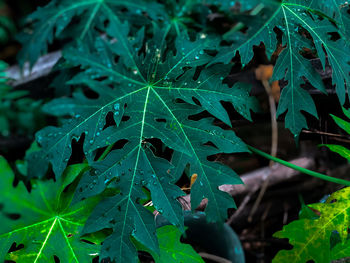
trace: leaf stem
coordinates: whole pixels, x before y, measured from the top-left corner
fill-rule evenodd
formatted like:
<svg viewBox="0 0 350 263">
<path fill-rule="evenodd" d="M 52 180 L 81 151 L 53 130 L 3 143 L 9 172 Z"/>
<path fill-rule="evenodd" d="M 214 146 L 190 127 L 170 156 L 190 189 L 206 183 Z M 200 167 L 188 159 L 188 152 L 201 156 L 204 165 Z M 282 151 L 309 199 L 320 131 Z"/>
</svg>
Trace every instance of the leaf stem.
<svg viewBox="0 0 350 263">
<path fill-rule="evenodd" d="M 281 164 L 292 169 L 296 170 L 300 172 L 320 179 L 334 183 L 341 184 L 341 185 L 350 186 L 350 181 L 345 180 L 331 177 L 311 170 L 298 166 L 278 158 L 270 155 L 253 147 L 249 145 L 246 146 L 252 151 L 252 152 L 261 156 L 268 159 Z"/>
</svg>

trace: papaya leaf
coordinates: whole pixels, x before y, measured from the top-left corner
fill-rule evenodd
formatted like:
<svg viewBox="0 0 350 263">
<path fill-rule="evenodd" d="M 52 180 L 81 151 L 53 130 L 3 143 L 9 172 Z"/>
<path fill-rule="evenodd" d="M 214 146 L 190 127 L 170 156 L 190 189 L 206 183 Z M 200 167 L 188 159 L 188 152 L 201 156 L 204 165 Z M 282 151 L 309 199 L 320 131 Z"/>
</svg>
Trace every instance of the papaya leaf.
<svg viewBox="0 0 350 263">
<path fill-rule="evenodd" d="M 97 256 L 100 248 L 98 244 L 86 243 L 81 236 L 80 233 L 87 218 L 91 212 L 97 200 L 91 199 L 74 206 L 70 206 L 72 195 L 72 191 L 63 191 L 86 166 L 80 164 L 68 167 L 65 177 L 67 181 L 60 180 L 57 182 L 49 181 L 43 182 L 39 181 L 32 185 L 32 189 L 29 194 L 25 186 L 21 181 L 16 187 L 13 187 L 14 175 L 10 167 L 4 158 L 0 157 L 0 167 L 1 180 L 0 189 L 2 193 L 0 200 L 2 207 L 0 214 L 1 223 L 0 228 L 0 259 L 3 263 L 6 259 L 17 262 L 55 262 L 55 256 L 62 262 L 91 262 L 93 258 Z M 15 244 L 16 250 L 12 245 Z"/>
<path fill-rule="evenodd" d="M 122 262 L 137 262 L 137 252 L 130 240 L 131 235 L 156 253 L 159 251 L 155 232 L 153 215 L 140 204 L 140 200 L 144 198 L 143 187 L 149 189 L 156 209 L 175 225 L 183 230 L 183 217 L 181 208 L 177 200 L 183 193 L 174 184 L 182 174 L 188 164 L 192 172 L 199 174 L 192 192 L 192 207 L 195 208 L 203 198 L 208 198 L 208 221 L 223 221 L 227 216 L 227 208 L 235 208 L 235 203 L 229 195 L 218 190 L 218 186 L 224 184 L 241 184 L 241 180 L 231 169 L 219 163 L 208 161 L 208 156 L 223 152 L 228 153 L 245 152 L 249 150 L 232 130 L 225 130 L 213 124 L 214 119 L 206 117 L 196 121 L 189 117 L 206 111 L 230 126 L 230 119 L 221 102 L 229 102 L 243 116 L 250 120 L 250 112 L 257 110 L 256 101 L 249 96 L 249 86 L 242 84 L 237 84 L 231 88 L 222 84 L 223 76 L 227 75 L 230 66 L 220 65 L 198 69 L 213 57 L 207 53 L 217 45 L 216 39 L 200 36 L 192 42 L 184 33 L 175 40 L 175 51 L 167 47 L 166 37 L 172 25 L 161 29 L 155 26 L 152 39 L 143 44 L 144 30 L 138 31 L 135 36 L 129 35 L 129 25 L 121 23 L 117 16 L 111 16 L 107 32 L 111 40 L 96 40 L 96 52 L 92 52 L 82 44 L 77 48 L 65 49 L 64 56 L 68 62 L 83 69 L 70 83 L 76 85 L 85 85 L 98 94 L 96 99 L 87 98 L 83 93 L 78 92 L 71 98 L 64 98 L 55 100 L 45 106 L 44 110 L 56 116 L 69 116 L 74 117 L 62 127 L 48 127 L 36 134 L 38 144 L 42 147 L 41 151 L 35 152 L 28 157 L 31 176 L 50 163 L 58 179 L 62 175 L 71 154 L 71 141 L 80 139 L 84 133 L 83 151 L 93 170 L 85 173 L 78 187 L 75 199 L 80 200 L 99 194 L 107 188 L 119 189 L 120 193 L 101 202 L 94 211 L 85 226 L 84 233 L 91 233 L 106 228 L 113 228 L 113 234 L 104 241 L 102 248 L 101 257 Z M 170 164 L 166 161 L 153 156 L 149 149 L 152 144 L 148 141 L 157 138 L 175 152 Z M 123 140 L 127 141 L 121 149 L 112 151 L 102 160 L 96 161 L 96 153 L 98 149 L 114 145 Z M 116 125 L 107 125 L 107 116 L 111 112 Z"/>
<path fill-rule="evenodd" d="M 306 112 L 317 117 L 316 107 L 311 97 L 301 86 L 308 80 L 310 84 L 324 93 L 326 91 L 319 75 L 311 65 L 307 58 L 302 55 L 305 49 L 315 50 L 325 68 L 327 60 L 333 71 L 332 77 L 340 103 L 344 104 L 347 91 L 347 86 L 350 81 L 350 62 L 346 54 L 349 49 L 347 38 L 342 35 L 335 39 L 331 38 L 330 33 L 346 31 L 342 26 L 342 21 L 349 18 L 349 14 L 343 11 L 339 4 L 332 4 L 333 8 L 326 8 L 333 1 L 321 1 L 309 1 L 285 0 L 280 3 L 276 1 L 264 7 L 259 13 L 252 16 L 253 21 L 258 22 L 258 26 L 254 25 L 249 27 L 246 34 L 237 33 L 231 48 L 222 48 L 215 59 L 210 62 L 211 64 L 219 62 L 229 63 L 238 52 L 243 66 L 249 63 L 253 57 L 253 46 L 259 46 L 262 42 L 265 46 L 266 53 L 269 60 L 279 44 L 277 32 L 281 32 L 283 49 L 276 63 L 272 80 L 279 80 L 283 79 L 288 82 L 282 91 L 280 102 L 277 115 L 286 114 L 285 120 L 286 126 L 296 137 L 303 128 L 308 128 L 306 120 L 302 112 Z M 309 42 L 312 37 L 313 45 Z M 322 10 L 329 10 L 323 14 Z M 308 36 L 302 32 L 307 32 Z M 339 15 L 340 10 L 342 15 Z"/>
<path fill-rule="evenodd" d="M 325 203 L 318 203 L 309 205 L 320 216 L 315 218 L 304 218 L 294 221 L 287 225 L 280 231 L 274 234 L 275 237 L 282 238 L 288 238 L 290 243 L 294 247 L 290 250 L 283 250 L 279 251 L 272 262 L 307 262 L 311 260 L 317 263 L 322 262 L 330 262 L 334 260 L 342 258 L 347 250 L 348 238 L 348 229 L 350 225 L 349 217 L 350 213 L 350 204 L 349 200 L 350 192 L 350 187 L 339 190 L 328 197 Z M 339 236 L 339 242 L 333 248 L 331 245 L 331 237 L 334 232 Z"/>
<path fill-rule="evenodd" d="M 321 1 L 307 1 L 298 1 L 303 5 L 308 7 L 313 13 L 319 11 L 321 16 L 325 16 L 327 18 L 332 20 L 336 23 L 339 28 L 340 32 L 345 38 L 349 40 L 350 35 L 349 34 L 349 15 L 346 13 L 349 9 L 349 3 L 345 0 L 328 0 L 320 2 Z"/>
<path fill-rule="evenodd" d="M 160 255 L 156 254 L 151 251 L 145 246 L 141 244 L 137 243 L 138 250 L 143 251 L 149 252 L 152 256 L 156 263 L 165 263 L 170 262 L 179 263 L 183 262 L 190 263 L 204 263 L 204 261 L 189 244 L 184 244 L 180 242 L 181 235 L 182 233 L 176 227 L 169 225 L 161 227 L 156 230 L 160 249 Z"/>
<path fill-rule="evenodd" d="M 152 17 L 157 17 L 157 12 L 162 13 L 162 6 L 154 2 L 150 1 L 136 0 L 132 1 L 116 0 L 80 0 L 76 1 L 62 0 L 64 1 L 53 0 L 47 5 L 30 14 L 27 20 L 34 21 L 33 28 L 30 33 L 21 33 L 18 37 L 19 41 L 24 44 L 19 56 L 20 65 L 28 60 L 32 66 L 40 55 L 47 52 L 47 45 L 52 43 L 54 39 L 59 37 L 65 34 L 65 38 L 72 38 L 84 41 L 89 37 L 89 34 L 94 34 L 94 27 L 101 27 L 104 21 L 111 19 L 109 15 L 112 13 L 115 14 L 123 8 L 125 8 L 134 16 L 138 16 L 147 11 L 148 15 Z M 74 18 L 79 19 L 79 22 L 71 23 Z"/>
</svg>

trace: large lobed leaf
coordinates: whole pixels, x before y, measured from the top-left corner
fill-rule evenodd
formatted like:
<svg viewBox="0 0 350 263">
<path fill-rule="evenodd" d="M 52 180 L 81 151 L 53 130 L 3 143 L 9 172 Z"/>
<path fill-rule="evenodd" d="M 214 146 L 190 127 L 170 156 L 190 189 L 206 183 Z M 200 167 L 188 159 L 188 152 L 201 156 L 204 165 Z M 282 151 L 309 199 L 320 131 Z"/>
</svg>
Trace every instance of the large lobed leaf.
<svg viewBox="0 0 350 263">
<path fill-rule="evenodd" d="M 282 92 L 277 115 L 286 114 L 286 127 L 290 129 L 293 134 L 297 136 L 303 128 L 308 128 L 306 120 L 302 112 L 306 112 L 317 117 L 316 107 L 311 97 L 302 87 L 307 79 L 318 90 L 325 92 L 324 86 L 319 75 L 311 65 L 307 58 L 301 56 L 305 49 L 315 49 L 324 69 L 328 61 L 333 71 L 333 80 L 340 102 L 344 104 L 349 83 L 350 61 L 347 54 L 349 49 L 349 32 L 347 22 L 350 16 L 347 12 L 348 4 L 343 1 L 315 1 L 285 0 L 280 3 L 276 1 L 262 1 L 262 4 L 266 3 L 261 11 L 245 21 L 249 27 L 246 34 L 236 33 L 233 38 L 234 42 L 230 48 L 223 48 L 211 63 L 222 62 L 228 63 L 239 52 L 243 66 L 247 64 L 253 59 L 253 47 L 264 43 L 268 59 L 275 52 L 278 43 L 278 28 L 282 34 L 282 43 L 283 49 L 277 60 L 274 71 L 273 80 L 285 80 L 289 82 Z M 335 32 L 339 32 L 341 37 L 333 39 L 330 35 Z M 312 38 L 314 45 L 310 44 L 310 37 Z"/>
<path fill-rule="evenodd" d="M 103 242 L 101 257 L 123 262 L 137 262 L 136 250 L 130 239 L 130 235 L 153 251 L 158 252 L 153 216 L 139 201 L 144 197 L 143 188 L 149 189 L 156 209 L 175 225 L 183 230 L 183 217 L 181 208 L 176 198 L 184 194 L 174 183 L 179 179 L 188 165 L 190 174 L 199 174 L 192 188 L 192 207 L 196 208 L 204 197 L 208 199 L 207 213 L 209 221 L 223 221 L 227 215 L 227 209 L 235 207 L 235 203 L 229 195 L 217 189 L 221 184 L 240 184 L 241 180 L 231 169 L 218 163 L 208 161 L 208 156 L 223 152 L 231 153 L 248 151 L 244 143 L 230 130 L 225 130 L 213 124 L 213 118 L 203 118 L 197 121 L 191 120 L 190 116 L 206 111 L 231 126 L 229 117 L 221 102 L 225 101 L 231 103 L 239 113 L 250 120 L 250 110 L 256 110 L 255 101 L 249 95 L 249 87 L 240 83 L 231 88 L 222 84 L 223 77 L 227 74 L 229 67 L 218 65 L 197 71 L 197 67 L 208 63 L 211 57 L 206 51 L 215 48 L 217 41 L 203 35 L 195 41 L 190 41 L 186 34 L 180 34 L 175 43 L 176 51 L 166 47 L 166 38 L 171 26 L 161 29 L 155 27 L 153 39 L 149 41 L 142 47 L 144 32 L 140 30 L 135 37 L 129 37 L 129 28 L 127 24 L 122 24 L 117 16 L 113 16 L 107 29 L 112 41 L 96 40 L 96 52 L 92 52 L 82 44 L 78 49 L 71 48 L 64 51 L 64 56 L 72 65 L 81 67 L 84 71 L 75 77 L 70 84 L 86 85 L 98 94 L 98 99 L 91 99 L 78 92 L 71 98 L 58 99 L 46 105 L 45 111 L 57 116 L 74 116 L 72 120 L 60 128 L 48 127 L 38 133 L 36 138 L 43 150 L 34 153 L 28 158 L 33 175 L 44 172 L 50 162 L 58 179 L 61 175 L 71 155 L 71 142 L 85 134 L 83 147 L 85 155 L 92 167 L 91 171 L 85 173 L 79 185 L 75 200 L 81 200 L 101 193 L 107 188 L 119 189 L 120 193 L 105 200 L 98 205 L 87 222 L 83 233 L 90 233 L 106 228 L 113 228 L 114 233 Z M 168 147 L 175 150 L 171 162 L 155 157 L 151 151 L 149 139 L 158 138 Z M 105 159 L 96 161 L 96 150 L 119 142 L 127 139 L 123 147 L 110 152 Z M 115 125 L 106 127 L 106 118 L 109 113 L 113 113 Z"/>
<path fill-rule="evenodd" d="M 0 228 L 0 261 L 11 260 L 17 262 L 55 262 L 55 256 L 62 262 L 91 262 L 93 258 L 97 256 L 100 249 L 100 245 L 85 242 L 80 235 L 84 225 L 93 208 L 96 204 L 96 200 L 91 199 L 76 205 L 70 205 L 73 195 L 62 191 L 87 165 L 77 165 L 69 167 L 65 175 L 65 182 L 59 181 L 55 183 L 51 181 L 45 182 L 38 182 L 34 185 L 30 194 L 22 182 L 13 188 L 14 174 L 4 158 L 0 156 L 0 172 L 1 178 L 0 189 L 1 193 L 0 200 L 1 205 L 0 218 L 1 223 Z"/>
</svg>

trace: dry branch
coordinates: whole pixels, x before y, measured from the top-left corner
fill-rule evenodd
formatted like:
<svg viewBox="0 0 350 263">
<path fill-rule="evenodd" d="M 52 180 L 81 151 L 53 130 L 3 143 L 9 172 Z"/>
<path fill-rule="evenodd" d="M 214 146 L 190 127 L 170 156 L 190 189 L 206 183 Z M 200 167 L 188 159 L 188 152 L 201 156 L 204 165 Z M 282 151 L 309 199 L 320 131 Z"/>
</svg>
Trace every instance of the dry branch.
<svg viewBox="0 0 350 263">
<path fill-rule="evenodd" d="M 268 176 L 269 176 L 269 186 L 275 185 L 282 182 L 289 180 L 295 177 L 300 176 L 299 172 L 279 164 L 275 164 L 272 168 L 268 167 L 262 168 L 246 174 L 242 175 L 241 178 L 245 185 L 223 185 L 219 187 L 220 190 L 228 193 L 232 196 L 245 195 L 252 191 L 255 191 L 261 187 Z M 311 169 L 315 169 L 315 163 L 313 159 L 307 157 L 303 157 L 290 161 L 294 164 L 304 168 Z M 179 199 L 179 200 L 185 210 L 191 210 L 190 199 L 190 195 L 187 195 Z M 207 201 L 205 198 L 197 208 L 197 210 L 202 210 L 206 207 Z"/>
</svg>

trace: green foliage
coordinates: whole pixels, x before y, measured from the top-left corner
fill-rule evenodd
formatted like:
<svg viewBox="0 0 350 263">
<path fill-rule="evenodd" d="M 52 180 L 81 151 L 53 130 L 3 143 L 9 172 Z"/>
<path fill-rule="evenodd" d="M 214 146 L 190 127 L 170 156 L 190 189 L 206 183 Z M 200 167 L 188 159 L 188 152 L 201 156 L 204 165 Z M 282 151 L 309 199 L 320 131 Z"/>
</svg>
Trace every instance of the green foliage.
<svg viewBox="0 0 350 263">
<path fill-rule="evenodd" d="M 304 205 L 301 211 L 299 220 L 294 221 L 288 225 L 284 227 L 282 231 L 275 233 L 274 237 L 284 238 L 288 238 L 291 244 L 294 246 L 292 250 L 284 250 L 279 252 L 274 259 L 275 262 L 281 262 L 289 258 L 294 258 L 296 262 L 306 262 L 310 260 L 317 262 L 328 262 L 350 256 L 349 245 L 349 240 L 348 229 L 350 225 L 349 217 L 350 213 L 350 188 L 345 188 L 334 193 L 328 197 L 325 203 L 319 203 L 306 206 Z M 350 150 L 345 147 L 340 145 L 323 144 L 320 146 L 326 146 L 332 151 L 336 153 L 350 161 Z M 350 134 L 350 123 L 342 119 L 331 114 L 333 119 L 337 125 Z M 350 110 L 343 108 L 344 114 L 350 119 Z"/>
<path fill-rule="evenodd" d="M 16 32 L 16 27 L 12 19 L 7 13 L 10 12 L 6 9 L 8 8 L 6 3 L 5 0 L 1 0 L 0 3 L 0 12 L 1 10 L 0 19 L 0 44 L 6 44 L 13 36 Z"/>
<path fill-rule="evenodd" d="M 0 212 L 0 259 L 2 262 L 6 259 L 18 262 L 55 262 L 54 256 L 56 256 L 63 262 L 88 262 L 98 254 L 99 250 L 99 245 L 94 245 L 83 240 L 80 234 L 85 222 L 91 211 L 96 203 L 96 199 L 90 199 L 86 201 L 75 205 L 71 205 L 72 191 L 68 192 L 62 192 L 86 166 L 81 164 L 69 167 L 65 175 L 66 181 L 60 180 L 55 183 L 51 181 L 44 182 L 40 181 L 33 183 L 31 192 L 29 193 L 25 185 L 21 182 L 15 187 L 13 187 L 14 175 L 10 167 L 2 156 L 0 158 L 0 172 L 1 178 L 0 189 L 1 192 L 0 201 L 2 208 Z M 13 248 L 12 243 L 16 243 L 17 249 Z"/>
<path fill-rule="evenodd" d="M 317 263 L 328 262 L 334 260 L 343 258 L 349 255 L 349 238 L 348 231 L 350 224 L 349 218 L 350 212 L 350 187 L 338 191 L 329 196 L 325 203 L 318 203 L 307 206 L 314 211 L 313 216 L 305 216 L 306 214 L 298 220 L 296 220 L 285 226 L 282 231 L 275 233 L 274 236 L 280 238 L 288 238 L 291 245 L 293 245 L 293 249 L 279 251 L 272 262 L 307 262 L 311 260 Z"/>
<path fill-rule="evenodd" d="M 40 55 L 47 52 L 47 44 L 52 43 L 54 38 L 62 37 L 70 39 L 73 38 L 83 41 L 93 37 L 97 32 L 93 29 L 101 27 L 105 20 L 114 19 L 114 17 L 119 15 L 121 8 L 127 8 L 130 13 L 124 15 L 128 16 L 140 15 L 145 10 L 150 16 L 155 15 L 157 11 L 162 12 L 161 7 L 153 2 L 140 0 L 136 1 L 112 0 L 88 0 L 70 1 L 66 0 L 62 1 L 53 0 L 47 6 L 40 8 L 29 16 L 28 20 L 34 21 L 33 30 L 29 33 L 22 33 L 17 38 L 24 44 L 20 56 L 20 62 L 22 65 L 25 61 L 29 60 L 32 66 Z M 79 23 L 71 23 L 74 18 L 79 19 Z"/>
<path fill-rule="evenodd" d="M 42 101 L 38 100 L 36 101 L 28 97 L 28 91 L 24 90 L 15 90 L 8 84 L 9 80 L 5 71 L 8 66 L 4 61 L 0 61 L 0 135 L 7 137 L 12 133 L 23 135 L 33 134 L 40 128 L 44 126 L 43 114 L 41 113 Z"/>
<path fill-rule="evenodd" d="M 350 151 L 349 149 L 345 147 L 340 145 L 327 144 L 323 144 L 320 146 L 325 146 L 329 148 L 332 151 L 336 153 L 337 153 L 344 158 L 345 158 L 350 161 Z M 350 122 L 344 120 L 338 117 L 331 114 L 331 116 L 336 124 L 341 128 L 347 133 L 350 134 Z M 344 115 L 348 118 L 350 118 L 350 109 L 341 108 L 343 109 L 343 111 Z"/>
<path fill-rule="evenodd" d="M 192 188 L 192 206 L 197 207 L 203 198 L 208 198 L 207 212 L 209 221 L 223 221 L 227 215 L 227 209 L 236 207 L 229 195 L 218 190 L 218 186 L 224 184 L 238 184 L 242 182 L 232 170 L 220 164 L 208 161 L 206 157 L 220 152 L 231 153 L 248 151 L 245 145 L 233 132 L 213 125 L 213 118 L 203 118 L 198 121 L 189 120 L 189 116 L 207 111 L 230 126 L 230 120 L 220 101 L 230 102 L 244 116 L 250 119 L 250 110 L 255 110 L 255 101 L 249 97 L 249 87 L 239 83 L 232 88 L 222 85 L 221 73 L 227 71 L 227 67 L 220 65 L 203 69 L 195 80 L 196 67 L 207 63 L 211 57 L 205 52 L 217 43 L 211 38 L 201 38 L 191 42 L 185 34 L 178 37 L 175 43 L 176 54 L 167 48 L 165 39 L 170 28 L 160 29 L 155 26 L 153 39 L 145 44 L 145 54 L 140 55 L 132 51 L 142 49 L 143 30 L 139 31 L 136 37 L 129 42 L 128 35 L 128 26 L 115 18 L 107 29 L 108 35 L 119 40 L 114 46 L 103 40 L 96 40 L 96 49 L 104 51 L 98 53 L 90 52 L 82 44 L 79 49 L 67 49 L 63 56 L 74 66 L 79 65 L 86 70 L 77 76 L 69 83 L 87 85 L 100 95 L 98 99 L 88 99 L 81 93 L 76 93 L 73 99 L 57 99 L 43 107 L 46 112 L 59 116 L 74 116 L 72 120 L 60 128 L 48 127 L 37 133 L 37 141 L 42 147 L 41 151 L 33 153 L 28 159 L 31 165 L 29 171 L 33 175 L 38 175 L 39 170 L 51 163 L 57 178 L 62 174 L 71 154 L 71 140 L 80 138 L 84 134 L 84 152 L 93 169 L 85 174 L 78 188 L 77 199 L 81 200 L 102 192 L 106 187 L 119 188 L 121 193 L 104 201 L 95 209 L 87 223 L 84 231 L 90 233 L 101 229 L 113 227 L 115 233 L 104 242 L 103 247 L 102 258 L 111 256 L 118 262 L 135 262 L 137 257 L 136 251 L 130 240 L 130 234 L 153 250 L 158 251 L 153 215 L 144 209 L 138 200 L 143 198 L 142 187 L 150 189 L 154 206 L 172 223 L 183 229 L 183 217 L 180 205 L 176 199 L 183 194 L 174 184 L 183 173 L 187 165 L 191 166 L 188 174 L 198 173 L 198 177 Z M 149 149 L 152 145 L 147 139 L 160 139 L 166 146 L 174 150 L 172 161 L 174 168 L 164 159 L 155 158 Z M 112 152 L 103 160 L 94 163 L 97 149 L 112 145 L 124 139 L 129 140 L 123 148 Z M 105 128 L 107 114 L 112 111 L 116 125 Z M 121 56 L 117 64 L 113 61 L 116 55 Z M 192 98 L 196 98 L 201 104 L 195 103 Z M 209 140 L 214 146 L 205 145 Z M 123 120 L 127 115 L 131 119 Z M 112 90 L 108 85 L 115 86 Z"/>
<path fill-rule="evenodd" d="M 42 197 L 35 188 L 29 195 L 22 184 L 13 190 L 15 196 L 25 193 L 32 202 L 30 208 L 47 200 L 49 213 L 35 222 L 26 219 L 17 227 L 45 226 L 47 238 L 64 228 L 73 233 L 74 245 L 68 242 L 51 245 L 61 248 L 57 251 L 48 246 L 32 245 L 40 250 L 30 260 L 38 261 L 45 252 L 48 258 L 55 254 L 63 259 L 77 249 L 87 263 L 97 246 L 92 246 L 81 241 L 79 234 L 105 233 L 107 237 L 101 246 L 100 259 L 109 259 L 115 262 L 138 262 L 137 250 L 143 246 L 157 261 L 172 260 L 165 247 L 169 246 L 162 230 L 156 230 L 153 213 L 144 207 L 144 200 L 151 200 L 156 210 L 179 230 L 170 231 L 174 241 L 184 231 L 183 212 L 178 200 L 184 194 L 176 184 L 183 175 L 191 176 L 197 173 L 197 178 L 191 189 L 191 205 L 194 210 L 205 197 L 208 201 L 205 217 L 211 222 L 223 222 L 227 216 L 227 209 L 236 207 L 231 197 L 218 189 L 222 184 L 241 184 L 241 179 L 230 168 L 212 160 L 218 153 L 232 153 L 249 152 L 248 148 L 234 133 L 227 108 L 233 109 L 247 120 L 251 120 L 251 113 L 258 110 L 257 100 L 250 96 L 250 86 L 241 82 L 229 87 L 224 80 L 233 68 L 232 58 L 239 53 L 243 67 L 253 59 L 253 47 L 264 44 L 269 60 L 277 49 L 281 49 L 274 70 L 273 80 L 286 80 L 288 84 L 282 91 L 277 115 L 286 113 L 285 124 L 296 137 L 307 124 L 303 111 L 317 117 L 316 108 L 310 95 L 302 87 L 307 81 L 320 91 L 326 92 L 320 75 L 313 69 L 308 57 L 319 57 L 324 69 L 327 61 L 332 68 L 334 84 L 341 103 L 345 102 L 350 68 L 348 56 L 348 5 L 343 1 L 276 0 L 252 1 L 181 0 L 175 1 L 125 0 L 96 0 L 62 1 L 54 0 L 28 17 L 32 28 L 18 37 L 23 45 L 19 59 L 21 64 L 28 60 L 31 66 L 41 54 L 46 53 L 50 44 L 63 42 L 63 57 L 57 69 L 61 70 L 57 83 L 68 78 L 69 89 L 60 93 L 66 96 L 49 101 L 42 109 L 48 114 L 57 117 L 59 125 L 47 127 L 36 133 L 37 146 L 27 153 L 28 181 L 36 177 L 45 180 L 51 168 L 57 183 L 37 182 L 45 190 Z M 67 176 L 77 186 L 62 192 L 72 159 L 73 144 L 81 144 L 82 175 Z M 212 11 L 219 12 L 226 20 L 239 22 L 222 37 L 209 18 Z M 25 247 L 8 255 L 34 255 Z M 328 233 L 318 232 L 318 220 L 310 231 L 321 237 L 327 237 Z M 61 239 L 44 238 L 41 243 L 66 241 L 61 235 Z M 16 236 L 5 244 L 5 251 L 21 236 Z M 18 229 L 6 221 L 7 233 Z M 164 149 L 171 153 L 166 157 L 161 155 Z M 334 222 L 330 231 L 339 231 Z M 78 224 L 65 226 L 67 220 Z M 35 235 L 34 231 L 26 234 L 26 238 Z M 101 200 L 93 210 L 97 198 Z M 64 203 L 61 196 L 67 196 Z"/>
<path fill-rule="evenodd" d="M 333 71 L 333 80 L 340 102 L 344 104 L 348 87 L 347 86 L 350 81 L 349 73 L 350 69 L 349 58 L 347 52 L 349 48 L 349 32 L 346 22 L 349 18 L 348 10 L 350 6 L 344 1 L 333 1 L 285 0 L 280 3 L 276 1 L 261 1 L 264 6 L 259 13 L 251 15 L 250 19 L 245 18 L 243 22 L 249 27 L 246 34 L 237 33 L 232 35 L 233 43 L 231 47 L 221 49 L 217 57 L 211 63 L 220 61 L 228 64 L 238 51 L 243 66 L 249 63 L 253 58 L 253 46 L 258 46 L 263 42 L 269 59 L 280 45 L 283 49 L 279 55 L 274 69 L 273 80 L 285 80 L 289 83 L 282 91 L 277 113 L 278 116 L 286 113 L 285 120 L 286 126 L 293 134 L 298 135 L 302 129 L 308 127 L 302 111 L 317 117 L 316 107 L 309 93 L 302 88 L 306 80 L 313 86 L 321 91 L 326 92 L 320 76 L 312 66 L 308 58 L 302 56 L 306 49 L 312 49 L 320 59 L 324 70 L 327 60 Z M 337 39 L 330 36 L 335 32 L 341 34 Z M 281 36 L 283 41 L 278 41 Z"/>
<path fill-rule="evenodd" d="M 170 225 L 166 225 L 157 229 L 157 236 L 159 244 L 160 249 L 160 253 L 159 255 L 148 249 L 147 247 L 140 244 L 137 245 L 139 250 L 149 252 L 153 257 L 156 263 L 167 263 L 169 262 L 180 263 L 184 262 L 189 263 L 204 263 L 203 259 L 198 255 L 190 245 L 181 243 L 180 241 L 181 233 L 176 227 Z"/>
</svg>

